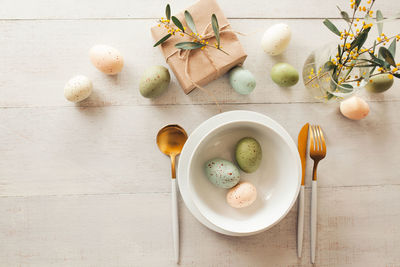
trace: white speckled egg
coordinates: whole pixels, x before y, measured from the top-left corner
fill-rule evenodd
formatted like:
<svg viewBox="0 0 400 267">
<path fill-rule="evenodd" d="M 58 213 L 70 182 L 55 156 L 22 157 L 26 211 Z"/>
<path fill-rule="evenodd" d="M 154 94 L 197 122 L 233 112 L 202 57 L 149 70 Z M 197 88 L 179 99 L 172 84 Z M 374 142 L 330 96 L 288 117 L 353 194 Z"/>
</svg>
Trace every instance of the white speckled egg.
<svg viewBox="0 0 400 267">
<path fill-rule="evenodd" d="M 291 37 L 291 30 L 289 26 L 286 24 L 280 23 L 272 26 L 266 30 L 262 39 L 261 44 L 264 51 L 268 54 L 273 56 L 281 54 L 287 47 L 290 41 Z"/>
<path fill-rule="evenodd" d="M 69 80 L 66 84 L 64 88 L 64 95 L 67 100 L 76 103 L 81 101 L 85 99 L 90 96 L 93 87 L 92 84 L 91 80 L 85 76 L 81 75 L 77 75 Z"/>
<path fill-rule="evenodd" d="M 123 59 L 119 51 L 116 49 L 107 45 L 95 45 L 90 49 L 89 53 L 90 59 L 92 63 L 97 69 L 106 74 L 113 75 L 118 73 L 122 70 L 124 63 Z"/>
<path fill-rule="evenodd" d="M 340 103 L 340 110 L 343 115 L 344 116 L 352 120 L 360 120 L 366 117 L 369 113 L 370 109 L 368 103 L 364 100 L 356 96 L 353 96 L 345 100 Z"/>
<path fill-rule="evenodd" d="M 248 70 L 244 69 L 241 67 L 235 67 L 230 71 L 229 76 L 229 80 L 231 85 L 234 89 L 234 90 L 240 94 L 245 95 L 249 94 L 253 91 L 256 86 L 256 81 L 253 74 Z"/>
<path fill-rule="evenodd" d="M 227 203 L 231 206 L 235 208 L 242 208 L 250 206 L 256 199 L 257 197 L 257 191 L 254 185 L 248 182 L 241 182 L 234 187 L 229 190 L 226 197 Z"/>
<path fill-rule="evenodd" d="M 224 188 L 231 188 L 239 182 L 240 178 L 240 174 L 238 168 L 232 163 L 226 160 L 218 158 L 214 158 L 206 162 L 205 167 L 205 171 L 206 175 L 210 182 L 219 187 Z"/>
</svg>

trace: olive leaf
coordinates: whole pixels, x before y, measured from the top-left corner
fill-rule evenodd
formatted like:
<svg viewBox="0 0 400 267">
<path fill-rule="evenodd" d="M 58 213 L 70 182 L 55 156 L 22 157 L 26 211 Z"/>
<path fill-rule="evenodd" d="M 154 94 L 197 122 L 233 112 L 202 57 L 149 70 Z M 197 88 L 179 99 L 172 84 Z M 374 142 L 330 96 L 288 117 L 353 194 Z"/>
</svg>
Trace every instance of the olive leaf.
<svg viewBox="0 0 400 267">
<path fill-rule="evenodd" d="M 334 65 L 331 61 L 327 61 L 324 65 L 324 70 L 327 71 L 332 70 L 334 68 L 335 64 Z"/>
<path fill-rule="evenodd" d="M 382 21 L 384 18 L 382 12 L 379 10 L 377 10 L 376 13 L 376 19 L 378 28 L 378 32 L 380 36 L 381 35 L 383 30 L 383 22 L 379 22 Z"/>
<path fill-rule="evenodd" d="M 212 24 L 213 32 L 214 30 L 215 37 L 217 41 L 217 48 L 220 48 L 220 44 L 219 27 L 217 18 L 215 14 L 212 14 L 211 20 Z"/>
<path fill-rule="evenodd" d="M 355 5 L 355 9 L 357 9 L 361 2 L 361 0 L 356 0 Z"/>
<path fill-rule="evenodd" d="M 394 67 L 396 67 L 396 64 L 393 56 L 390 51 L 386 48 L 382 46 L 379 50 L 379 55 L 380 53 L 386 62 Z"/>
<path fill-rule="evenodd" d="M 396 38 L 394 38 L 388 49 L 390 53 L 391 53 L 393 57 L 395 57 L 396 51 Z"/>
<path fill-rule="evenodd" d="M 339 36 L 341 36 L 341 34 L 339 30 L 337 28 L 329 19 L 325 19 L 323 22 L 324 25 L 335 34 Z"/>
<path fill-rule="evenodd" d="M 367 39 L 368 35 L 369 32 L 371 28 L 366 28 L 368 29 L 364 29 L 352 42 L 350 46 L 350 51 L 354 49 L 357 46 L 359 51 L 361 47 L 362 47 Z"/>
<path fill-rule="evenodd" d="M 191 15 L 187 10 L 185 10 L 184 15 L 185 15 L 185 19 L 188 26 L 191 30 L 193 33 L 197 34 L 197 30 L 196 29 L 195 24 Z"/>
<path fill-rule="evenodd" d="M 341 48 L 339 44 L 338 45 L 338 55 L 341 56 Z"/>
<path fill-rule="evenodd" d="M 171 11 L 170 6 L 171 5 L 167 4 L 165 12 L 166 16 L 166 17 L 169 21 L 171 17 Z"/>
<path fill-rule="evenodd" d="M 374 54 L 369 52 L 369 53 L 371 57 L 371 61 L 380 66 L 381 67 L 382 67 L 386 69 L 390 69 L 390 65 L 388 63 L 381 59 L 377 58 Z"/>
<path fill-rule="evenodd" d="M 395 77 L 400 79 L 400 74 L 398 73 L 393 73 L 393 77 L 394 75 Z"/>
<path fill-rule="evenodd" d="M 341 91 L 347 93 L 353 91 L 353 86 L 349 84 L 340 84 L 339 89 Z"/>
<path fill-rule="evenodd" d="M 168 34 L 163 37 L 157 42 L 152 46 L 155 47 L 161 44 L 171 37 L 172 35 L 173 34 Z"/>
<path fill-rule="evenodd" d="M 184 32 L 184 28 L 182 24 L 179 20 L 179 19 L 174 16 L 172 16 L 172 20 L 175 25 L 183 32 Z"/>
<path fill-rule="evenodd" d="M 347 12 L 341 10 L 339 6 L 337 6 L 338 10 L 339 10 L 342 17 L 346 22 L 351 23 L 351 20 Z"/>
<path fill-rule="evenodd" d="M 181 42 L 176 44 L 175 43 L 175 47 L 179 49 L 188 50 L 192 50 L 200 48 L 205 46 L 205 44 L 203 44 L 196 42 Z"/>
</svg>

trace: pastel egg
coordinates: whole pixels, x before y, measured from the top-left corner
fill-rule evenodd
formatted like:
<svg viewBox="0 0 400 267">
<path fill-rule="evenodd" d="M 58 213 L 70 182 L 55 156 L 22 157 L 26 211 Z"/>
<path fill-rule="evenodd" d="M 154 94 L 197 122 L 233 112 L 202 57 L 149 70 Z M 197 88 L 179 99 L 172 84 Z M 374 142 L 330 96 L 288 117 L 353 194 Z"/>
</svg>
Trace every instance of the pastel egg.
<svg viewBox="0 0 400 267">
<path fill-rule="evenodd" d="M 270 74 L 272 80 L 278 85 L 282 87 L 288 87 L 293 86 L 297 83 L 299 79 L 299 75 L 297 71 L 294 67 L 287 63 L 278 63 L 273 66 L 273 67 Z"/>
<path fill-rule="evenodd" d="M 280 23 L 274 25 L 267 29 L 263 36 L 261 43 L 262 47 L 265 52 L 266 53 L 273 56 L 281 54 L 287 47 L 290 41 L 291 37 L 291 30 L 289 26 L 286 24 Z"/>
<path fill-rule="evenodd" d="M 254 76 L 250 71 L 245 69 L 241 67 L 235 67 L 230 71 L 229 76 L 229 80 L 231 85 L 234 89 L 234 90 L 240 94 L 245 95 L 249 94 L 253 91 L 256 86 L 256 81 Z"/>
<path fill-rule="evenodd" d="M 64 88 L 64 95 L 67 100 L 76 103 L 81 101 L 89 97 L 92 91 L 93 86 L 91 80 L 85 76 L 81 75 L 77 75 L 70 79 L 66 84 Z"/>
<path fill-rule="evenodd" d="M 249 173 L 255 172 L 259 167 L 261 162 L 262 156 L 262 151 L 261 147 L 259 143 L 256 139 L 250 137 L 247 137 L 240 139 L 236 146 L 235 153 L 236 162 L 237 162 L 239 166 L 244 172 Z"/>
<path fill-rule="evenodd" d="M 145 70 L 142 76 L 139 84 L 139 88 L 141 95 L 147 98 L 154 98 L 160 96 L 168 88 L 170 81 L 170 75 L 168 69 L 162 66 L 153 66 Z"/>
<path fill-rule="evenodd" d="M 366 86 L 365 86 L 368 91 L 376 93 L 381 93 L 391 88 L 394 82 L 393 77 L 391 80 L 387 74 L 379 74 L 381 75 L 377 75 L 370 78 L 370 80 Z"/>
<path fill-rule="evenodd" d="M 254 185 L 248 182 L 241 182 L 234 187 L 229 190 L 226 197 L 226 200 L 229 205 L 235 208 L 244 208 L 250 206 L 256 200 L 257 196 L 257 191 Z"/>
<path fill-rule="evenodd" d="M 218 158 L 214 158 L 206 162 L 205 167 L 205 173 L 210 182 L 218 187 L 223 188 L 231 188 L 239 182 L 240 178 L 240 174 L 238 168 L 234 164 L 229 161 L 222 159 Z"/>
<path fill-rule="evenodd" d="M 356 96 L 353 96 L 345 100 L 340 103 L 340 110 L 343 115 L 344 116 L 352 120 L 360 120 L 366 117 L 369 113 L 370 109 L 368 103 L 364 100 Z"/>
<path fill-rule="evenodd" d="M 94 45 L 89 51 L 90 60 L 95 67 L 102 72 L 109 75 L 113 75 L 118 73 L 122 70 L 124 63 L 121 53 L 116 49 L 110 46 L 106 45 Z"/>
</svg>

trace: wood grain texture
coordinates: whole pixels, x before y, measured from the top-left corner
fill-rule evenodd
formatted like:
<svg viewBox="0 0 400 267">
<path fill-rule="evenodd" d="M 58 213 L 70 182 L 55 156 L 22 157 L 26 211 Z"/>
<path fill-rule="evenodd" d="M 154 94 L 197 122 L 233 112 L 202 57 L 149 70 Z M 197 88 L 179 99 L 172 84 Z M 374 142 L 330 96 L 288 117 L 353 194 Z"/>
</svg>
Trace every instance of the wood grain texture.
<svg viewBox="0 0 400 267">
<path fill-rule="evenodd" d="M 174 266 L 171 228 L 170 221 L 170 195 L 166 193 L 148 193 L 144 194 L 124 194 L 65 196 L 0 197 L 0 239 L 0 257 L 2 266 L 170 266 Z M 400 258 L 400 232 L 398 226 L 400 219 L 400 186 L 383 186 L 324 188 L 319 188 L 318 248 L 315 266 L 399 266 Z M 182 266 L 311 266 L 309 254 L 309 225 L 306 219 L 303 258 L 298 260 L 296 253 L 296 207 L 291 211 L 285 219 L 268 231 L 251 237 L 229 237 L 212 232 L 197 222 L 185 207 L 180 202 Z M 306 205 L 305 218 L 309 217 L 308 205 Z M 307 189 L 306 197 L 311 193 Z M 308 196 L 305 203 L 309 203 Z"/>
<path fill-rule="evenodd" d="M 140 78 L 145 68 L 156 64 L 167 66 L 159 49 L 152 47 L 153 42 L 149 29 L 154 23 L 153 19 L 128 21 L 123 20 L 63 21 L 0 21 L 0 30 L 5 41 L 0 43 L 2 54 L 0 81 L 0 106 L 6 107 L 45 106 L 75 106 L 63 98 L 63 86 L 73 75 L 82 74 L 91 78 L 94 84 L 94 91 L 90 98 L 78 105 L 83 106 L 193 104 L 213 103 L 213 99 L 199 89 L 186 96 L 183 92 L 172 73 L 172 81 L 167 93 L 154 100 L 143 98 L 138 91 Z M 244 65 L 248 69 L 256 76 L 257 86 L 253 93 L 247 96 L 239 95 L 230 87 L 227 75 L 209 84 L 206 88 L 215 94 L 220 103 L 272 103 L 317 102 L 304 87 L 302 81 L 292 88 L 280 88 L 270 79 L 269 72 L 273 65 L 279 62 L 288 62 L 301 72 L 304 61 L 314 48 L 338 40 L 322 23 L 322 20 L 290 20 L 286 22 L 293 28 L 292 40 L 287 51 L 279 57 L 271 57 L 265 54 L 260 45 L 261 37 L 265 29 L 280 20 L 260 19 L 256 20 L 232 20 L 233 27 L 239 31 L 250 33 L 250 36 L 240 37 L 248 57 Z M 88 49 L 96 43 L 106 43 L 119 49 L 125 59 L 125 67 L 119 75 L 112 77 L 103 74 L 93 67 L 88 58 Z M 366 98 L 375 101 L 398 101 L 400 97 L 399 82 L 393 88 L 384 94 L 366 94 Z M 398 24 L 390 23 L 385 26 L 385 32 L 396 33 Z M 338 25 L 344 22 L 337 20 Z"/>
<path fill-rule="evenodd" d="M 59 0 L 55 1 L 51 0 L 26 1 L 22 0 L 3 0 L 0 12 L 0 17 L 4 19 L 78 19 L 97 18 L 101 19 L 108 18 L 125 18 L 129 19 L 144 18 L 157 18 L 164 15 L 164 11 L 165 5 L 169 2 L 172 8 L 172 14 L 185 9 L 189 5 L 197 1 L 192 0 L 188 1 L 182 0 L 164 1 L 166 0 L 153 0 L 144 2 L 139 0 L 125 0 L 103 1 L 90 0 L 74 2 L 67 0 Z M 349 0 L 326 0 L 322 3 L 318 0 L 305 0 L 301 1 L 301 6 L 298 2 L 291 0 L 269 1 L 249 0 L 245 2 L 238 0 L 218 0 L 219 5 L 223 8 L 227 17 L 232 18 L 323 18 L 327 17 L 339 18 L 340 14 L 337 12 L 336 5 L 341 6 L 345 10 L 350 10 L 350 5 Z M 388 16 L 396 14 L 400 9 L 400 2 L 393 0 L 387 0 L 383 1 L 377 1 L 376 7 L 382 10 L 383 14 Z"/>
</svg>

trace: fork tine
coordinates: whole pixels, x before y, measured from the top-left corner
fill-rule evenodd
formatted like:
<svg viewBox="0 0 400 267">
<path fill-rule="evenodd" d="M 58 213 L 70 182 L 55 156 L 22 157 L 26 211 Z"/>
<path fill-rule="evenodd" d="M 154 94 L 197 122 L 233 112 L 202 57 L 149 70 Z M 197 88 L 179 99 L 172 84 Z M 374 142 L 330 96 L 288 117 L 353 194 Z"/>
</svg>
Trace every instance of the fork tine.
<svg viewBox="0 0 400 267">
<path fill-rule="evenodd" d="M 326 145 L 322 129 L 319 125 L 318 128 L 318 129 L 320 133 L 322 148 L 324 152 L 325 154 L 326 152 Z"/>
<path fill-rule="evenodd" d="M 311 128 L 310 134 L 311 132 L 310 139 L 310 151 L 314 151 L 314 136 L 313 127 L 311 124 L 310 128 Z"/>
<path fill-rule="evenodd" d="M 315 124 L 314 129 L 316 136 L 317 150 L 320 151 L 322 150 L 322 144 L 321 144 L 322 142 L 320 137 L 320 133 L 318 127 L 320 126 L 316 125 Z"/>
</svg>

